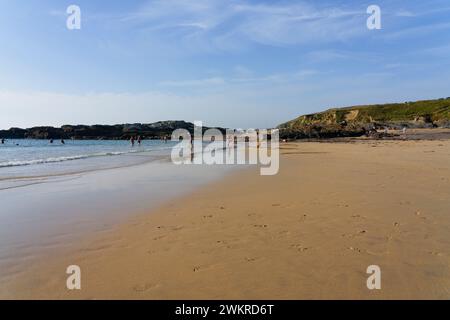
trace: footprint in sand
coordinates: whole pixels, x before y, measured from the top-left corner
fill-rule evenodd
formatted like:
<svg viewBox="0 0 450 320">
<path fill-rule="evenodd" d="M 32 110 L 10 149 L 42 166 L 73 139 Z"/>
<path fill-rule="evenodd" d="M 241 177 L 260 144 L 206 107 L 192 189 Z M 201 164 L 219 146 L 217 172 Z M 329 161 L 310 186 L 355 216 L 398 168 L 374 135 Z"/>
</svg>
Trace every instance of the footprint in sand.
<svg viewBox="0 0 450 320">
<path fill-rule="evenodd" d="M 299 244 L 292 244 L 291 247 L 292 248 L 300 252 L 304 252 L 310 249 L 310 247 L 305 247 Z"/>
<path fill-rule="evenodd" d="M 225 248 L 229 249 L 233 249 L 237 246 L 234 244 L 230 244 L 230 242 L 225 240 L 217 240 L 216 243 L 220 245 L 224 245 L 221 247 L 225 246 Z"/>
<path fill-rule="evenodd" d="M 367 231 L 366 230 L 362 230 L 360 231 L 355 234 L 342 234 L 342 237 L 353 238 L 359 235 L 362 235 L 367 233 Z"/>
<path fill-rule="evenodd" d="M 192 272 L 195 272 L 204 271 L 204 270 L 212 268 L 215 265 L 206 265 L 202 266 L 194 266 L 192 270 L 194 271 Z"/>
<path fill-rule="evenodd" d="M 252 226 L 254 226 L 255 227 L 262 228 L 266 228 L 269 226 L 265 224 L 256 224 Z"/>
<path fill-rule="evenodd" d="M 145 292 L 154 288 L 158 286 L 157 285 L 149 283 L 147 283 L 143 284 L 135 285 L 133 288 L 134 291 L 139 292 Z"/>
<path fill-rule="evenodd" d="M 248 262 L 252 262 L 257 260 L 259 258 L 251 258 L 247 257 L 244 259 Z"/>
<path fill-rule="evenodd" d="M 214 216 L 212 215 L 204 215 L 203 217 L 204 219 L 211 218 Z"/>
<path fill-rule="evenodd" d="M 289 235 L 292 233 L 288 230 L 282 230 L 277 233 L 282 236 L 285 235 Z"/>
<path fill-rule="evenodd" d="M 422 212 L 418 210 L 418 211 L 415 212 L 415 215 L 420 219 L 423 221 L 429 221 L 429 219 L 421 213 Z"/>
<path fill-rule="evenodd" d="M 355 247 L 351 247 L 353 246 L 347 248 L 350 250 L 358 253 L 364 253 L 365 251 L 365 250 Z"/>
</svg>

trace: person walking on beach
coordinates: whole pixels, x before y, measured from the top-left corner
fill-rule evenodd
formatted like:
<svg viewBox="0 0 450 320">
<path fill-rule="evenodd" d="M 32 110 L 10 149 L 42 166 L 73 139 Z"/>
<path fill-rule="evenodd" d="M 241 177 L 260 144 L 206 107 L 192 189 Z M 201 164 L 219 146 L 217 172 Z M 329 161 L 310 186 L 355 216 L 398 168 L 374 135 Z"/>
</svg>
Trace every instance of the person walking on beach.
<svg viewBox="0 0 450 320">
<path fill-rule="evenodd" d="M 228 140 L 228 148 L 231 149 L 234 147 L 234 137 L 233 135 L 229 135 Z"/>
<path fill-rule="evenodd" d="M 194 138 L 191 134 L 190 142 L 191 154 L 191 162 L 195 161 L 194 160 Z"/>
<path fill-rule="evenodd" d="M 260 134 L 259 129 L 256 130 L 257 138 L 256 136 L 257 142 L 257 149 L 261 148 L 260 147 L 260 143 L 261 139 L 260 138 Z"/>
<path fill-rule="evenodd" d="M 404 139 L 406 139 L 407 128 L 405 127 L 404 126 L 402 130 L 403 138 Z"/>
</svg>

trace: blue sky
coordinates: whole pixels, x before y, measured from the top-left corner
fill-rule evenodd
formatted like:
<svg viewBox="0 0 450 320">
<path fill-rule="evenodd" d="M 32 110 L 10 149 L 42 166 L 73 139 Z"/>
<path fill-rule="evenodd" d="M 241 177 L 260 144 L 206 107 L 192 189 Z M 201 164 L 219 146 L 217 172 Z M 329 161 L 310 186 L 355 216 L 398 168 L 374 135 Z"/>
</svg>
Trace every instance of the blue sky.
<svg viewBox="0 0 450 320">
<path fill-rule="evenodd" d="M 271 127 L 302 114 L 340 106 L 445 97 L 450 96 L 450 2 L 446 0 L 320 1 L 193 0 L 125 1 L 77 0 L 66 1 L 34 0 L 22 1 L 0 0 L 0 128 L 42 125 L 149 122 L 168 119 L 201 120 L 208 125 L 235 127 Z M 76 3 L 81 9 L 81 30 L 67 30 L 66 25 L 66 7 Z M 368 30 L 366 8 L 372 4 L 380 5 L 382 16 L 382 30 Z"/>
</svg>

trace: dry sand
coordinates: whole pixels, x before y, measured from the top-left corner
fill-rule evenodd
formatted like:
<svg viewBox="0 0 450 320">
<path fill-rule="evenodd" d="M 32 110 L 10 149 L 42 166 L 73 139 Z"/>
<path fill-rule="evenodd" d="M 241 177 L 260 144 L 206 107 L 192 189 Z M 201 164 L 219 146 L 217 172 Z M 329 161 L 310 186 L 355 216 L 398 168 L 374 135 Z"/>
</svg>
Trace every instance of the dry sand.
<svg viewBox="0 0 450 320">
<path fill-rule="evenodd" d="M 261 177 L 257 168 L 245 169 L 188 196 L 169 203 L 154 212 L 140 216 L 108 233 L 85 241 L 76 252 L 67 252 L 48 261 L 39 261 L 29 270 L 13 279 L 2 297 L 41 299 L 45 298 L 204 299 L 381 299 L 450 298 L 450 140 L 440 141 L 360 141 L 352 143 L 291 143 L 283 145 L 279 175 Z M 82 291 L 66 290 L 66 267 L 73 264 L 80 265 L 82 272 Z M 367 290 L 368 265 L 378 265 L 381 269 L 382 290 Z"/>
</svg>

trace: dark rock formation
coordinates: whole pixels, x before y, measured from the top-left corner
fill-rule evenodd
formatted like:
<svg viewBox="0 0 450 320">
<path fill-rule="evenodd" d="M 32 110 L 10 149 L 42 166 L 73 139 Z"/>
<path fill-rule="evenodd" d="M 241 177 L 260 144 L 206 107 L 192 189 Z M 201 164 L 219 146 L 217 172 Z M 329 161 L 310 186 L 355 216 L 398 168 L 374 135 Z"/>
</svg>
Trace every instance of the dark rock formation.
<svg viewBox="0 0 450 320">
<path fill-rule="evenodd" d="M 437 127 L 450 128 L 450 98 L 442 99 L 379 105 L 357 106 L 334 109 L 330 109 L 326 111 L 302 116 L 278 126 L 280 130 L 280 138 L 285 139 L 320 138 L 345 137 L 360 136 L 369 133 L 370 130 L 387 128 L 396 129 L 402 129 L 403 127 L 414 128 L 432 128 Z"/>
<path fill-rule="evenodd" d="M 80 139 L 84 140 L 91 139 L 106 139 L 110 140 L 129 139 L 133 136 L 141 136 L 142 139 L 160 139 L 164 137 L 169 137 L 175 129 L 186 129 L 192 133 L 194 129 L 194 124 L 189 122 L 181 121 L 161 121 L 156 123 L 144 124 L 139 123 L 131 124 L 107 125 L 65 125 L 60 128 L 46 126 L 29 128 L 28 129 L 12 128 L 8 130 L 0 130 L 0 138 L 11 139 Z M 226 130 L 222 128 L 217 128 L 223 132 Z M 207 130 L 209 127 L 203 127 L 203 130 Z"/>
</svg>

